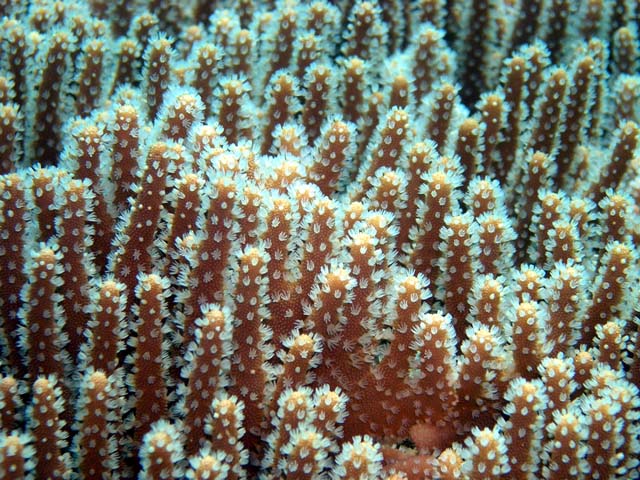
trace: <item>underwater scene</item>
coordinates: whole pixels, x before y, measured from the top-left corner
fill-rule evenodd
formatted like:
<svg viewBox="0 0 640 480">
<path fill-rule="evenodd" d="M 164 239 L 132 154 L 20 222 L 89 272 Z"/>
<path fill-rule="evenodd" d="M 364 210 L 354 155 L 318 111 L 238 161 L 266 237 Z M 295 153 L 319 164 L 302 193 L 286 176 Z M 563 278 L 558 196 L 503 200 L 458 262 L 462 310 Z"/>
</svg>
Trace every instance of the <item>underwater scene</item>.
<svg viewBox="0 0 640 480">
<path fill-rule="evenodd" d="M 0 479 L 379 480 L 624 480 L 640 478 L 640 0 L 262 0 L 0 0 Z"/>
</svg>

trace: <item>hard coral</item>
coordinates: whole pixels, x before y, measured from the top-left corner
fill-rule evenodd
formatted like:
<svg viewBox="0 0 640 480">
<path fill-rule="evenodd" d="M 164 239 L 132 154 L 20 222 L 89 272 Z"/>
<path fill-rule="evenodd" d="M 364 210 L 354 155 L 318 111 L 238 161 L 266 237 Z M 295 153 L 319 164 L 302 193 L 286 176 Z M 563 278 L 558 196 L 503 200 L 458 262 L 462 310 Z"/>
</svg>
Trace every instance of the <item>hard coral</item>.
<svg viewBox="0 0 640 480">
<path fill-rule="evenodd" d="M 0 307 L 0 478 L 169 478 L 496 479 L 639 478 L 640 338 L 638 323 L 639 159 L 639 2 L 466 0 L 280 1 L 20 0 L 0 2 Z"/>
</svg>

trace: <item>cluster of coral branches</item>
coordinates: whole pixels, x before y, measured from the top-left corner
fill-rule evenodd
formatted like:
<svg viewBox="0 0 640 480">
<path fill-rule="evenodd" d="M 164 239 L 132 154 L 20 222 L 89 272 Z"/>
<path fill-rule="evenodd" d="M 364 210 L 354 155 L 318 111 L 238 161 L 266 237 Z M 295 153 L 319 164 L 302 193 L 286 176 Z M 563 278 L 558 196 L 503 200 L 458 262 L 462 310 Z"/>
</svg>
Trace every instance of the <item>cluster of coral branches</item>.
<svg viewBox="0 0 640 480">
<path fill-rule="evenodd" d="M 640 477 L 640 340 L 639 327 L 640 156 L 639 2 L 632 0 L 453 0 L 319 1 L 96 0 L 2 0 L 0 27 L 0 477 L 8 479 L 444 479 L 627 479 Z"/>
</svg>

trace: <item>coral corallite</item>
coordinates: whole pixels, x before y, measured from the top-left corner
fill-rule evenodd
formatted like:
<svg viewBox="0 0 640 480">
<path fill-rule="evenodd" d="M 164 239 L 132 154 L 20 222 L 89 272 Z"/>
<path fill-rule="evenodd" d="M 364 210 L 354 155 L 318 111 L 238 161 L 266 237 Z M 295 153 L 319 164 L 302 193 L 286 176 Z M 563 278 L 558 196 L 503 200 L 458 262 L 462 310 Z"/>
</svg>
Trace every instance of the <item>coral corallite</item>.
<svg viewBox="0 0 640 480">
<path fill-rule="evenodd" d="M 563 480 L 640 478 L 640 73 L 640 3 L 634 0 L 352 0 L 134 0 L 0 0 L 0 479 L 74 479 Z"/>
</svg>

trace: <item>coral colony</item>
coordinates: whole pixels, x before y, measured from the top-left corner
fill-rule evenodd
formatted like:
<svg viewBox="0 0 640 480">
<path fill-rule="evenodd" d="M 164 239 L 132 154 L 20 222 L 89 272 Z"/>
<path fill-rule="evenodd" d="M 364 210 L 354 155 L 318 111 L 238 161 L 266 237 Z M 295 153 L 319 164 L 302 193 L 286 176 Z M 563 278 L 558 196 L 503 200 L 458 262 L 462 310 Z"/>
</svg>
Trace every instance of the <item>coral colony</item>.
<svg viewBox="0 0 640 480">
<path fill-rule="evenodd" d="M 637 244 L 640 240 L 640 3 L 636 0 L 389 0 L 383 1 L 1 0 L 0 23 L 0 479 L 320 479 L 329 480 L 632 479 L 640 477 L 640 274 Z"/>
</svg>

